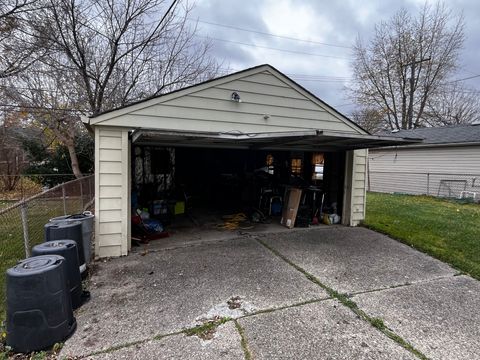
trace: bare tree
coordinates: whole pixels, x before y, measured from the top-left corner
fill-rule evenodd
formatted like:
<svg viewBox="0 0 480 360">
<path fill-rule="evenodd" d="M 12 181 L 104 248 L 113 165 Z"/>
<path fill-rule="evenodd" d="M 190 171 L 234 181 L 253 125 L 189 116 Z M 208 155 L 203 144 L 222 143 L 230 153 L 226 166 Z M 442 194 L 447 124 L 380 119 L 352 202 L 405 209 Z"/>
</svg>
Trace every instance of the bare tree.
<svg viewBox="0 0 480 360">
<path fill-rule="evenodd" d="M 384 121 L 385 117 L 384 113 L 372 108 L 363 107 L 363 108 L 356 110 L 352 113 L 352 118 L 354 121 L 356 123 L 364 129 L 371 133 L 375 133 L 385 128 L 385 123 Z"/>
<path fill-rule="evenodd" d="M 168 2 L 164 0 L 51 0 L 50 8 L 45 10 L 52 20 L 47 39 L 52 45 L 54 51 L 48 59 L 49 64 L 55 71 L 72 70 L 77 74 L 78 84 L 84 92 L 88 111 L 93 114 L 148 96 L 153 96 L 170 89 L 194 83 L 214 75 L 218 72 L 218 66 L 214 60 L 208 56 L 210 45 L 194 38 L 196 28 L 187 26 L 187 17 L 191 7 L 182 7 L 179 1 Z"/>
<path fill-rule="evenodd" d="M 479 97 L 480 93 L 476 90 L 467 88 L 461 85 L 457 82 L 454 82 L 439 91 L 436 96 L 428 100 L 424 114 L 424 119 L 429 126 L 438 126 L 453 125 L 473 123 L 480 121 L 480 106 Z"/>
<path fill-rule="evenodd" d="M 31 124 L 51 133 L 54 139 L 64 145 L 68 149 L 73 174 L 78 178 L 82 176 L 75 147 L 75 141 L 80 132 L 85 130 L 80 120 L 80 116 L 85 113 L 80 110 L 83 104 L 81 93 L 73 80 L 75 76 L 75 72 L 54 72 L 46 65 L 39 62 L 32 65 L 29 71 L 11 79 L 11 85 L 6 87 L 3 92 L 16 104 L 22 112 L 27 114 Z"/>
<path fill-rule="evenodd" d="M 45 54 L 47 50 L 44 42 L 37 35 L 37 31 L 40 27 L 41 21 L 37 16 L 35 12 L 45 6 L 44 0 L 0 0 L 0 78 L 8 77 L 23 71 Z M 37 24 L 36 29 L 32 26 L 34 22 Z"/>
<path fill-rule="evenodd" d="M 209 55 L 210 44 L 195 39 L 196 27 L 188 25 L 187 17 L 191 9 L 178 1 L 152 0 L 49 0 L 49 6 L 37 12 L 42 19 L 49 19 L 48 26 L 42 21 L 38 22 L 37 34 L 42 34 L 40 39 L 48 49 L 48 53 L 28 69 L 9 81 L 6 91 L 9 98 L 31 114 L 32 120 L 51 130 L 69 150 L 73 172 L 77 177 L 81 176 L 75 151 L 75 134 L 79 132 L 80 115 L 95 114 L 138 100 L 211 78 L 219 72 L 219 65 Z"/>
<path fill-rule="evenodd" d="M 0 188 L 3 191 L 10 191 L 15 189 L 20 180 L 20 172 L 26 167 L 25 152 L 22 147 L 19 138 L 16 133 L 18 122 L 14 121 L 15 115 L 13 114 L 8 114 L 4 111 L 5 120 L 3 122 L 0 128 Z"/>
<path fill-rule="evenodd" d="M 441 3 L 434 5 L 426 4 L 417 16 L 413 17 L 405 10 L 400 10 L 387 22 L 382 22 L 375 26 L 374 38 L 365 46 L 359 38 L 354 48 L 354 58 L 353 67 L 356 84 L 352 90 L 354 98 L 362 105 L 385 113 L 385 120 L 389 129 L 409 129 L 424 125 L 423 115 L 428 102 L 433 97 L 445 90 L 445 84 L 448 78 L 456 68 L 459 54 L 464 42 L 464 17 L 455 15 Z"/>
</svg>

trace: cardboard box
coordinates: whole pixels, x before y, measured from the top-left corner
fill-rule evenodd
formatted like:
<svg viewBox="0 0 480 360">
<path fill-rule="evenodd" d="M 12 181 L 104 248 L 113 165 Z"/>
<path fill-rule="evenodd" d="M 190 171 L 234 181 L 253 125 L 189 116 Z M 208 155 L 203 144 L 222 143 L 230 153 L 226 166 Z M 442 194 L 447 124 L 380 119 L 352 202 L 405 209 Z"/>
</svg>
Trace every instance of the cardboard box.
<svg viewBox="0 0 480 360">
<path fill-rule="evenodd" d="M 298 209 L 301 200 L 302 190 L 297 188 L 289 188 L 286 193 L 282 215 L 281 221 L 280 223 L 290 229 L 294 227 Z"/>
</svg>

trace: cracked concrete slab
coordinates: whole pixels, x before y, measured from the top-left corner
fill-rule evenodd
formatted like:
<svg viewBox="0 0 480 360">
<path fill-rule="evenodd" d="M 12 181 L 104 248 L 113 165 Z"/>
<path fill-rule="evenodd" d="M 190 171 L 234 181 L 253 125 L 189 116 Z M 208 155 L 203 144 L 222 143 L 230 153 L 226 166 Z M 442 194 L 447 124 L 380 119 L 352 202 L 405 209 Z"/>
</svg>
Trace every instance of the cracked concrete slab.
<svg viewBox="0 0 480 360">
<path fill-rule="evenodd" d="M 389 359 L 416 359 L 411 353 L 387 337 L 368 323 L 360 319 L 350 310 L 335 300 L 326 300 L 321 302 L 248 317 L 238 320 L 244 330 L 249 349 L 254 359 Z"/>
<path fill-rule="evenodd" d="M 480 295 L 480 282 L 467 276 L 456 276 L 443 279 L 430 281 L 404 287 L 357 295 L 352 298 L 362 309 L 371 315 L 382 318 L 387 326 L 414 346 L 428 357 L 436 359 L 480 359 L 480 353 Z"/>
<path fill-rule="evenodd" d="M 258 238 L 282 254 L 291 261 L 316 277 L 323 283 L 342 293 L 353 293 L 385 288 L 452 275 L 457 272 L 444 263 L 386 236 L 364 228 L 351 228 L 336 226 L 328 228 L 324 227 L 301 232 L 280 233 L 273 236 L 265 235 Z"/>
<path fill-rule="evenodd" d="M 89 360 L 123 360 L 166 359 L 183 359 L 188 358 L 192 359 L 207 360 L 213 359 L 244 360 L 244 354 L 241 345 L 241 338 L 232 321 L 218 327 L 212 340 L 205 341 L 196 336 L 189 336 L 182 334 L 170 336 L 157 340 L 153 340 L 106 353 L 88 357 Z"/>
<path fill-rule="evenodd" d="M 242 314 L 256 310 L 278 307 L 313 299 L 328 298 L 327 294 L 319 287 L 307 280 L 304 276 L 252 239 L 242 238 L 224 241 L 149 253 L 143 256 L 136 254 L 99 263 L 91 280 L 91 300 L 76 312 L 78 327 L 77 331 L 65 344 L 60 356 L 72 355 L 76 356 L 83 355 L 134 341 L 150 339 L 157 335 L 175 332 L 187 328 L 195 326 L 199 320 L 207 317 L 219 309 L 219 304 L 226 303 L 230 298 L 238 296 L 243 304 Z"/>
<path fill-rule="evenodd" d="M 205 314 L 201 315 L 195 319 L 198 322 L 215 319 L 222 318 L 227 318 L 236 319 L 245 315 L 253 313 L 256 311 L 255 307 L 250 303 L 246 301 L 239 296 L 235 296 L 224 302 L 215 305 Z"/>
</svg>

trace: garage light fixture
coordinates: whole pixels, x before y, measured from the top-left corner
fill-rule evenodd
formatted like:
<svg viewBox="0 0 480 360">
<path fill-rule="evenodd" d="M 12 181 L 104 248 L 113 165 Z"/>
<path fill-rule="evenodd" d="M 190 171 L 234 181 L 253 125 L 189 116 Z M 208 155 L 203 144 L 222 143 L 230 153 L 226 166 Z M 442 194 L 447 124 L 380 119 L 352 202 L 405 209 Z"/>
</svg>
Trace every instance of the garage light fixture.
<svg viewBox="0 0 480 360">
<path fill-rule="evenodd" d="M 242 101 L 239 94 L 238 93 L 234 91 L 235 92 L 232 92 L 231 96 L 231 100 L 239 103 L 242 102 Z"/>
</svg>

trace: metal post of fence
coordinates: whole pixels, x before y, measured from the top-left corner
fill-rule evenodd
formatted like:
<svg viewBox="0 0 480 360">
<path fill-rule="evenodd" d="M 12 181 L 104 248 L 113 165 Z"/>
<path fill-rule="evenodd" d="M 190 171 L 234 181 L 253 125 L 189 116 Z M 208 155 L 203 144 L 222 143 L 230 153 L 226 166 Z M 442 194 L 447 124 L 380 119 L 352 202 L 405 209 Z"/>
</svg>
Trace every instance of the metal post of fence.
<svg viewBox="0 0 480 360">
<path fill-rule="evenodd" d="M 24 199 L 25 198 L 24 187 L 24 180 L 22 175 L 20 178 L 20 184 L 21 192 L 20 190 L 21 194 L 21 199 Z"/>
<path fill-rule="evenodd" d="M 89 186 L 89 198 L 91 198 L 93 193 L 92 188 L 93 179 L 94 178 L 90 177 L 88 182 Z"/>
<path fill-rule="evenodd" d="M 24 240 L 25 254 L 25 255 L 27 259 L 30 255 L 29 235 L 28 226 L 27 204 L 28 203 L 24 202 L 23 202 L 20 207 L 21 216 L 23 231 Z"/>
<path fill-rule="evenodd" d="M 427 173 L 427 196 L 429 196 L 429 181 L 430 175 L 431 174 Z"/>
<path fill-rule="evenodd" d="M 81 209 L 83 212 L 84 207 L 84 203 L 83 186 L 83 179 L 80 179 L 79 183 L 80 185 L 80 189 L 81 205 Z"/>
<path fill-rule="evenodd" d="M 65 187 L 62 183 L 62 191 L 63 205 L 64 213 L 65 217 L 67 215 L 66 204 L 66 194 Z"/>
</svg>

